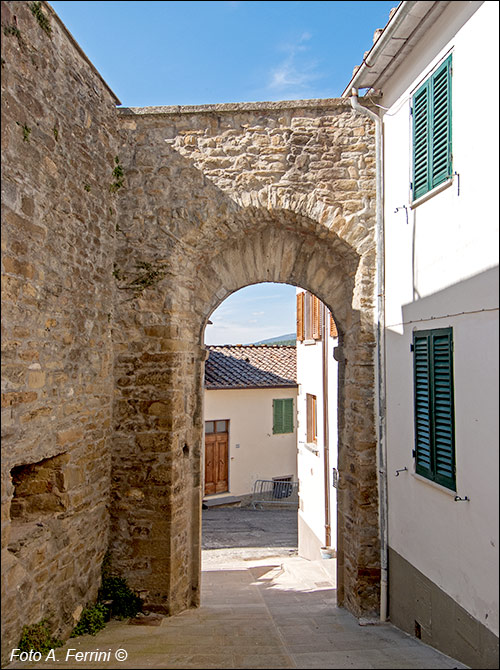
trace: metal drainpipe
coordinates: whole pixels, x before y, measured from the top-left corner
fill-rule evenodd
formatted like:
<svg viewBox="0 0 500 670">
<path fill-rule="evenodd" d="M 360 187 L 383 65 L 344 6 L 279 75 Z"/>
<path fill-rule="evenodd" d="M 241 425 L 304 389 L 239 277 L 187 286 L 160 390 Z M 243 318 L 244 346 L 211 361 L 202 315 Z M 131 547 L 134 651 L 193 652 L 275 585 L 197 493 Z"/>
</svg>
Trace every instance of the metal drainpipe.
<svg viewBox="0 0 500 670">
<path fill-rule="evenodd" d="M 377 310 L 377 347 L 378 429 L 377 452 L 378 464 L 379 510 L 381 555 L 380 612 L 380 621 L 387 621 L 388 557 L 387 481 L 386 409 L 385 349 L 385 275 L 384 252 L 383 185 L 383 147 L 382 120 L 377 114 L 359 104 L 357 89 L 353 88 L 351 92 L 350 102 L 354 110 L 367 116 L 374 121 L 376 130 L 376 250 L 377 260 L 376 264 Z"/>
<path fill-rule="evenodd" d="M 322 337 L 322 362 L 323 384 L 323 420 L 324 464 L 324 485 L 325 507 L 325 547 L 331 547 L 331 529 L 330 506 L 329 463 L 329 432 L 328 409 L 328 350 L 327 327 L 327 310 L 325 305 L 322 305 L 323 328 Z"/>
</svg>

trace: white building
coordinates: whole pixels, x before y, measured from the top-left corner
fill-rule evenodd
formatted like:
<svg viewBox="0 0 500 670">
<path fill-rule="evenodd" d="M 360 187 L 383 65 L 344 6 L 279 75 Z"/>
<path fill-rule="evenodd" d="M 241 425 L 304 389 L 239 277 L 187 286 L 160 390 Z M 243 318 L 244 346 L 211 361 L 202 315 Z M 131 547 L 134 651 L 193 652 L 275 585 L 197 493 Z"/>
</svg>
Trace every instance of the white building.
<svg viewBox="0 0 500 670">
<path fill-rule="evenodd" d="M 298 545 L 299 555 L 310 560 L 320 559 L 322 547 L 336 549 L 337 531 L 336 516 L 337 512 L 336 499 L 337 437 L 337 363 L 334 358 L 334 349 L 338 341 L 337 330 L 327 308 L 311 293 L 297 289 L 297 378 L 299 382 L 297 405 L 297 452 L 299 488 Z"/>
<path fill-rule="evenodd" d="M 376 109 L 382 121 L 383 149 L 383 211 L 378 224 L 385 233 L 385 288 L 380 266 L 380 287 L 385 289 L 385 305 L 381 304 L 381 324 L 385 315 L 385 409 L 383 404 L 384 384 L 381 378 L 381 435 L 385 424 L 387 464 L 389 617 L 393 623 L 472 667 L 498 667 L 498 171 L 498 2 L 401 2 L 346 88 L 345 98 L 360 88 L 367 91 L 358 104 Z"/>
<path fill-rule="evenodd" d="M 261 479 L 266 480 L 289 478 L 293 481 L 297 480 L 296 436 L 296 409 L 297 395 L 295 346 L 238 345 L 207 346 L 209 353 L 205 366 L 205 499 L 221 498 L 247 500 L 253 489 L 254 481 Z"/>
</svg>

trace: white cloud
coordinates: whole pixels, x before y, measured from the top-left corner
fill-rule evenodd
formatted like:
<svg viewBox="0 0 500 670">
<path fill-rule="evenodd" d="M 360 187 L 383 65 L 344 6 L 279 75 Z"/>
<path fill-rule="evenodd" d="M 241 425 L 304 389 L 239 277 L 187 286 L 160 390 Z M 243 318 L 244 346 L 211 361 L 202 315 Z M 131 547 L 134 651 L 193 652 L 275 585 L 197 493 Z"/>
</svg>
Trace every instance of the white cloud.
<svg viewBox="0 0 500 670">
<path fill-rule="evenodd" d="M 286 56 L 276 67 L 271 70 L 268 88 L 277 92 L 289 92 L 292 88 L 300 92 L 306 90 L 309 83 L 323 76 L 317 71 L 318 63 L 314 60 L 307 57 L 307 53 L 309 48 L 306 44 L 313 36 L 309 33 L 305 31 L 295 43 L 284 45 L 280 50 L 285 52 Z"/>
</svg>

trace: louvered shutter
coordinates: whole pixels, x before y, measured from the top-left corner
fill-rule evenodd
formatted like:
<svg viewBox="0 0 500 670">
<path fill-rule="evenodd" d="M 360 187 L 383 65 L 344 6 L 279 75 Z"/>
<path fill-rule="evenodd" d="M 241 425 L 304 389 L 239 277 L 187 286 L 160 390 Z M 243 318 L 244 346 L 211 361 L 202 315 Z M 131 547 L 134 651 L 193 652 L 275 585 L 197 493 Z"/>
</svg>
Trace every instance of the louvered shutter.
<svg viewBox="0 0 500 670">
<path fill-rule="evenodd" d="M 338 332 L 335 321 L 334 320 L 331 314 L 330 313 L 329 320 L 329 328 L 330 336 L 334 338 L 338 337 Z"/>
<path fill-rule="evenodd" d="M 275 399 L 273 402 L 273 434 L 278 434 L 283 433 L 283 405 L 281 400 Z"/>
<path fill-rule="evenodd" d="M 450 56 L 437 70 L 417 91 L 413 97 L 412 113 L 413 117 L 413 199 L 415 200 L 448 179 L 452 176 L 451 115 L 451 75 L 452 61 Z"/>
<path fill-rule="evenodd" d="M 429 331 L 414 332 L 414 373 L 415 395 L 415 444 L 416 472 L 448 488 L 455 490 L 454 408 L 452 334 L 452 328 Z"/>
<path fill-rule="evenodd" d="M 416 93 L 413 100 L 413 198 L 416 199 L 427 192 L 429 189 L 429 164 L 430 160 L 429 153 L 430 101 L 430 81 L 427 81 Z"/>
<path fill-rule="evenodd" d="M 317 340 L 321 339 L 321 302 L 316 296 L 312 296 L 312 316 L 313 320 L 312 329 L 312 335 L 313 339 Z"/>
<path fill-rule="evenodd" d="M 284 433 L 289 433 L 293 432 L 294 423 L 293 410 L 293 399 L 292 398 L 288 399 L 283 399 L 283 423 Z"/>
<path fill-rule="evenodd" d="M 453 377 L 452 362 L 452 351 L 451 328 L 444 331 L 437 331 L 432 337 L 433 387 L 434 422 L 434 431 L 435 481 L 449 488 L 455 489 L 454 427 Z"/>
<path fill-rule="evenodd" d="M 317 428 L 316 405 L 316 396 L 310 394 L 306 394 L 307 423 L 307 439 L 306 437 L 308 443 L 317 443 Z"/>
<path fill-rule="evenodd" d="M 296 297 L 297 301 L 297 309 L 296 313 L 297 327 L 297 341 L 303 341 L 304 339 L 304 292 L 298 293 Z"/>
<path fill-rule="evenodd" d="M 430 151 L 431 155 L 430 188 L 434 188 L 451 177 L 451 57 L 437 71 L 432 78 L 431 142 Z"/>
<path fill-rule="evenodd" d="M 277 399 L 273 400 L 273 434 L 292 433 L 294 428 L 293 413 L 293 398 L 288 399 Z"/>
<path fill-rule="evenodd" d="M 430 362 L 430 335 L 414 332 L 414 401 L 415 423 L 415 445 L 416 473 L 432 479 L 432 470 L 431 399 Z"/>
</svg>

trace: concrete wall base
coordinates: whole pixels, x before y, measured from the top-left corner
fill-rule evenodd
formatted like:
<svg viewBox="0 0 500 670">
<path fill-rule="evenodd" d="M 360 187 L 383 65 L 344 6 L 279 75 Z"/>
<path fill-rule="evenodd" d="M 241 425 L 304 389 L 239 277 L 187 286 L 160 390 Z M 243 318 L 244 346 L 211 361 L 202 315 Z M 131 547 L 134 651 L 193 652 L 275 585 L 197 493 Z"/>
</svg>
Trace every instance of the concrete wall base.
<svg viewBox="0 0 500 670">
<path fill-rule="evenodd" d="M 473 668 L 499 668 L 499 642 L 498 637 L 477 620 L 472 617 L 455 601 L 395 551 L 389 548 L 389 611 L 391 623 L 414 636 L 418 630 L 423 642 Z"/>
</svg>

